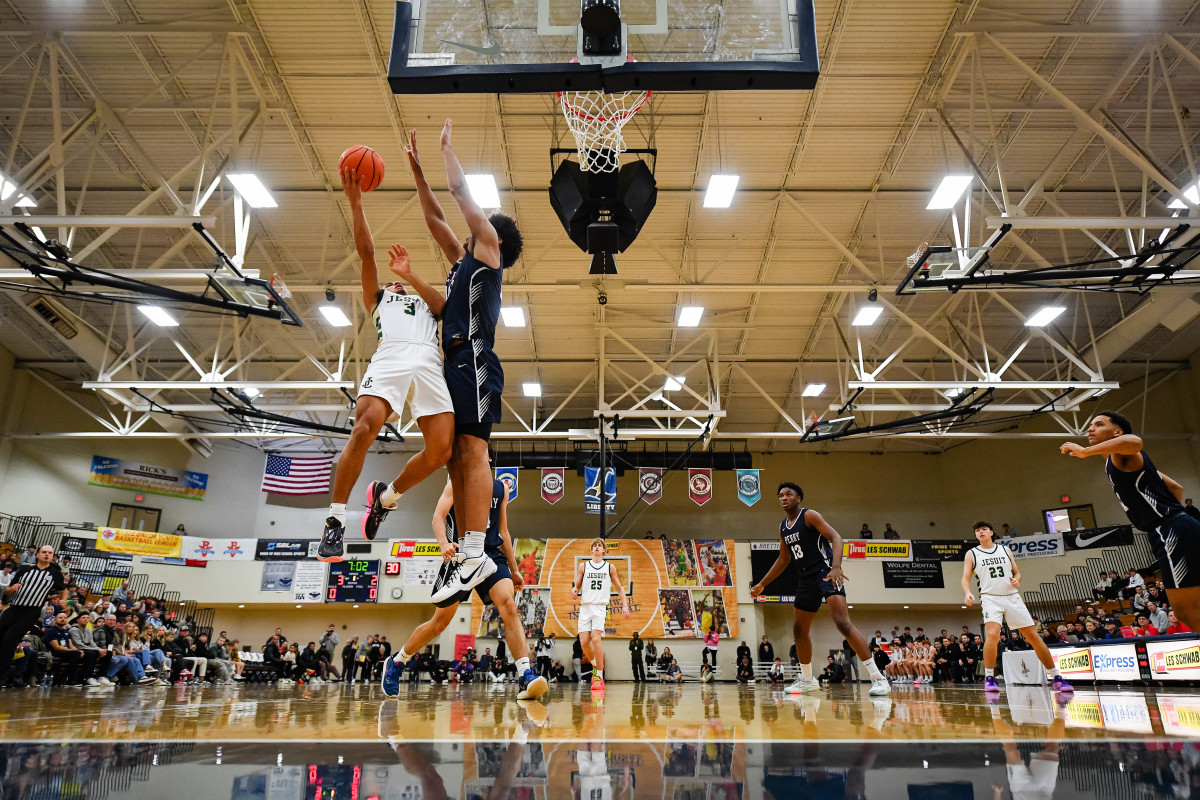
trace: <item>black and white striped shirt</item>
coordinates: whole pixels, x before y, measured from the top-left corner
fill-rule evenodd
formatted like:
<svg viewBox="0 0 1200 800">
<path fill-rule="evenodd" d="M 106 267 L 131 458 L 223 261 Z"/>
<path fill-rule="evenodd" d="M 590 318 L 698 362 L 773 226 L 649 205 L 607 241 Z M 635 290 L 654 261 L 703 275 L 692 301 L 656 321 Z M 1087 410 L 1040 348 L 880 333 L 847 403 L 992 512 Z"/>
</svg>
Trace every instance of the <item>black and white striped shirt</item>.
<svg viewBox="0 0 1200 800">
<path fill-rule="evenodd" d="M 67 586 L 60 568 L 57 564 L 51 563 L 45 570 L 40 569 L 35 565 L 21 565 L 14 574 L 12 584 L 20 584 L 21 588 L 8 598 L 10 605 L 25 607 L 43 607 L 49 594 L 63 591 Z"/>
</svg>

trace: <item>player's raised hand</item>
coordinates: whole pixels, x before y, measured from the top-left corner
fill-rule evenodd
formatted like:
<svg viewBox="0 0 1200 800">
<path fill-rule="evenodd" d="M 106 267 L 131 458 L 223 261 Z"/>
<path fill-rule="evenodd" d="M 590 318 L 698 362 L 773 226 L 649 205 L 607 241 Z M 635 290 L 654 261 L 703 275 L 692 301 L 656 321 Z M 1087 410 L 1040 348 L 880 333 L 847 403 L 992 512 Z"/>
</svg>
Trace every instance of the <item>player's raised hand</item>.
<svg viewBox="0 0 1200 800">
<path fill-rule="evenodd" d="M 441 133 L 440 144 L 443 149 L 452 147 L 451 139 L 452 127 L 452 119 L 447 118 Z"/>
<path fill-rule="evenodd" d="M 342 166 L 339 171 L 342 187 L 344 192 L 352 203 L 356 203 L 361 200 L 362 186 L 362 178 L 358 176 L 356 170 L 347 166 Z"/>
<path fill-rule="evenodd" d="M 964 595 L 964 601 L 965 605 L 969 607 L 974 605 L 975 599 L 974 595 L 969 592 Z"/>
<path fill-rule="evenodd" d="M 407 282 L 411 282 L 412 278 L 412 272 L 408 252 L 401 244 L 393 244 L 389 249 L 389 270 L 398 277 Z"/>
<path fill-rule="evenodd" d="M 1071 456 L 1081 458 L 1086 457 L 1085 448 L 1077 443 L 1071 442 L 1064 442 L 1060 447 L 1060 453 Z"/>
<path fill-rule="evenodd" d="M 405 149 L 408 165 L 411 171 L 414 175 L 420 173 L 421 167 L 417 146 L 416 129 L 410 129 L 408 145 Z"/>
</svg>

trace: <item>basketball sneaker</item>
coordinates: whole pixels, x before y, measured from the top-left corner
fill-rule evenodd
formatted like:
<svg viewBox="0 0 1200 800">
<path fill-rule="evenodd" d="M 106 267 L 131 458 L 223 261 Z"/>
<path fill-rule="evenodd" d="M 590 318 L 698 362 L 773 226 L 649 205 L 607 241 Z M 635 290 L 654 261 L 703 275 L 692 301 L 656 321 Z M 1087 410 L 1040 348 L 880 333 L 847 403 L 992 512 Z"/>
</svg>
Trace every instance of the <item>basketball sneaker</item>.
<svg viewBox="0 0 1200 800">
<path fill-rule="evenodd" d="M 1054 692 L 1073 693 L 1073 687 L 1060 675 L 1053 677 L 1052 688 Z"/>
<path fill-rule="evenodd" d="M 380 525 L 390 511 L 396 508 L 395 504 L 389 508 L 382 504 L 381 497 L 388 485 L 381 481 L 372 481 L 367 488 L 367 511 L 362 518 L 362 532 L 365 539 L 373 541 L 378 531 Z"/>
<path fill-rule="evenodd" d="M 518 700 L 531 700 L 536 699 L 544 694 L 548 689 L 548 683 L 545 678 L 539 675 L 531 669 L 527 669 L 521 677 L 519 683 L 519 687 Z"/>
<path fill-rule="evenodd" d="M 404 670 L 404 665 L 397 662 L 397 656 L 389 656 L 385 661 L 381 681 L 381 686 L 385 695 L 389 697 L 396 697 L 399 693 L 399 683 Z"/>
<path fill-rule="evenodd" d="M 591 684 L 591 690 L 594 692 L 602 692 L 605 688 L 605 683 L 603 677 L 593 677 Z"/>
<path fill-rule="evenodd" d="M 343 561 L 344 553 L 343 543 L 344 539 L 344 525 L 335 517 L 331 516 L 326 519 L 326 524 L 318 550 L 318 560 L 325 562 L 338 562 Z"/>
<path fill-rule="evenodd" d="M 879 678 L 874 679 L 868 692 L 868 695 L 873 697 L 886 696 L 890 693 L 890 684 L 887 678 L 881 675 Z"/>
<path fill-rule="evenodd" d="M 806 692 L 817 691 L 821 689 L 820 682 L 814 678 L 805 679 L 799 675 L 793 683 L 788 686 L 785 691 L 791 694 L 800 694 Z"/>
<path fill-rule="evenodd" d="M 435 603 L 442 602 L 461 592 L 467 592 L 484 581 L 496 572 L 497 568 L 496 563 L 490 558 L 485 555 L 459 561 L 456 568 L 449 572 L 444 585 L 433 593 L 431 600 Z"/>
<path fill-rule="evenodd" d="M 987 693 L 997 693 L 1001 690 L 994 676 L 986 676 L 984 683 L 984 691 Z"/>
</svg>

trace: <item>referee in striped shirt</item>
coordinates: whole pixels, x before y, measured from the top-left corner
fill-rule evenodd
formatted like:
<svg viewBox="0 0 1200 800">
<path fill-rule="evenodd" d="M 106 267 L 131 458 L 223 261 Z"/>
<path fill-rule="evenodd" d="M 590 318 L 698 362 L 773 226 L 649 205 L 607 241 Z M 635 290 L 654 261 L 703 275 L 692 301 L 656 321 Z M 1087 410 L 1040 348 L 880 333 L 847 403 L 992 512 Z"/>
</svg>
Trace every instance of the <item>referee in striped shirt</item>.
<svg viewBox="0 0 1200 800">
<path fill-rule="evenodd" d="M 35 564 L 21 564 L 14 574 L 11 584 L 2 590 L 9 604 L 0 615 L 0 680 L 7 673 L 18 645 L 26 633 L 35 627 L 49 595 L 58 594 L 65 603 L 67 596 L 67 586 L 60 568 L 53 562 L 54 548 L 47 544 L 37 550 Z"/>
</svg>

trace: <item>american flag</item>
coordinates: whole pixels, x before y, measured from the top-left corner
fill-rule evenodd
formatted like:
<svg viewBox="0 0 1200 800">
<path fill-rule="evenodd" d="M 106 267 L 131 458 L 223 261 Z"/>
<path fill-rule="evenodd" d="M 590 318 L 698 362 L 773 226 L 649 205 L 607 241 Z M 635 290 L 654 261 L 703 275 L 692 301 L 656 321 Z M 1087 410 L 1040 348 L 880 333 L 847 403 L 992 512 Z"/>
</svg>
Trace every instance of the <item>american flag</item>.
<svg viewBox="0 0 1200 800">
<path fill-rule="evenodd" d="M 280 455 L 268 454 L 264 471 L 261 490 L 265 492 L 292 495 L 301 495 L 324 494 L 328 492 L 333 460 L 333 455 L 310 458 L 294 458 Z"/>
</svg>

